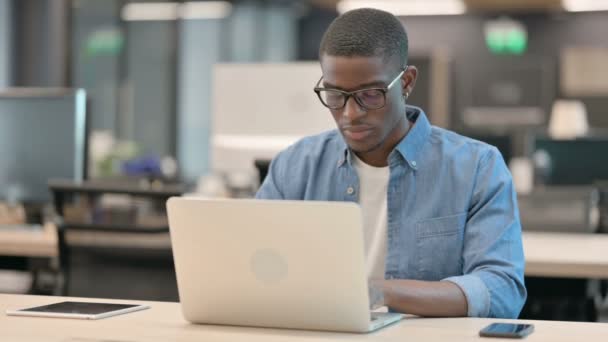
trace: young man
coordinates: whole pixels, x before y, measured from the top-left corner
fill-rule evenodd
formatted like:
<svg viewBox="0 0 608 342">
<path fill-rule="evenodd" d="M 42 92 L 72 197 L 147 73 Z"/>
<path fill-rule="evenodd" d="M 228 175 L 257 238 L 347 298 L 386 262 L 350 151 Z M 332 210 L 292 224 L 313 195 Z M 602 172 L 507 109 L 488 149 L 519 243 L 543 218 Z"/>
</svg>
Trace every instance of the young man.
<svg viewBox="0 0 608 342">
<path fill-rule="evenodd" d="M 372 286 L 383 294 L 383 303 L 395 311 L 427 316 L 471 316 L 517 318 L 526 297 L 523 275 L 524 263 L 519 216 L 511 176 L 496 148 L 430 125 L 422 109 L 406 105 L 407 97 L 413 92 L 418 69 L 407 65 L 408 39 L 402 24 L 390 13 L 368 8 L 346 13 L 335 20 L 324 34 L 320 49 L 322 76 L 315 89 L 322 104 L 329 109 L 339 129 L 303 139 L 279 154 L 272 162 L 269 172 L 256 197 L 262 199 L 353 201 L 362 205 L 366 258 Z"/>
</svg>

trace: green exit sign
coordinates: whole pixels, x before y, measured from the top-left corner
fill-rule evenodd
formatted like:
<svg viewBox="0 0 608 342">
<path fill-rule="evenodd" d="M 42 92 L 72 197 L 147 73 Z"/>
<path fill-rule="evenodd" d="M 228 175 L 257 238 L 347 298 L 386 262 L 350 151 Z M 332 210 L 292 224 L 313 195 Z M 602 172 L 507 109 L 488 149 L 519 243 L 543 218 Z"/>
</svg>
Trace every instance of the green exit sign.
<svg viewBox="0 0 608 342">
<path fill-rule="evenodd" d="M 485 23 L 484 28 L 485 41 L 488 48 L 492 53 L 500 55 L 521 55 L 527 50 L 528 42 L 528 35 L 524 25 L 514 20 L 507 18 L 501 18 L 496 20 L 492 20 Z"/>
</svg>

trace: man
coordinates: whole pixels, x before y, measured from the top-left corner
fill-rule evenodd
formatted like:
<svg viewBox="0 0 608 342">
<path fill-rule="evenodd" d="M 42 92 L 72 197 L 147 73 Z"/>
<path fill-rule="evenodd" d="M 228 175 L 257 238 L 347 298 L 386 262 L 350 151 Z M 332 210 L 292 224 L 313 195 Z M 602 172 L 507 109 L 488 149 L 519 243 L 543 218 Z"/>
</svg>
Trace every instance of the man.
<svg viewBox="0 0 608 342">
<path fill-rule="evenodd" d="M 407 35 L 399 20 L 389 13 L 371 9 L 361 9 L 345 13 L 334 21 L 325 33 L 320 48 L 322 76 L 315 89 L 322 104 L 328 107 L 339 129 L 303 139 L 282 152 L 273 160 L 269 172 L 256 197 L 262 199 L 349 201 L 357 202 L 362 206 L 366 258 L 372 286 L 383 292 L 384 302 L 391 310 L 425 316 L 471 316 L 517 318 L 526 297 L 523 276 L 524 264 L 519 216 L 511 176 L 496 148 L 430 125 L 422 109 L 406 106 L 407 97 L 413 92 L 418 69 L 407 65 L 408 42 Z"/>
</svg>

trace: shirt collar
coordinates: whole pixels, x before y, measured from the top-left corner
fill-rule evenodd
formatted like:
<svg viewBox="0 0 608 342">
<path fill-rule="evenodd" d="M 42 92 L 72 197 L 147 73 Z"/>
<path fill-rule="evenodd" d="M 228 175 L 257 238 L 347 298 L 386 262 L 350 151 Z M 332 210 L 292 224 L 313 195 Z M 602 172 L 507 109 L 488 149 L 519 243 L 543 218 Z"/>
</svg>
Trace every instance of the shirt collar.
<svg viewBox="0 0 608 342">
<path fill-rule="evenodd" d="M 392 154 L 397 151 L 401 156 L 409 165 L 412 169 L 418 169 L 420 165 L 421 154 L 423 149 L 431 134 L 431 125 L 426 115 L 422 109 L 412 106 L 408 106 L 406 114 L 412 125 L 409 131 L 396 147 Z M 392 157 L 389 154 L 389 162 Z"/>
<path fill-rule="evenodd" d="M 421 152 L 431 133 L 431 125 L 423 110 L 417 107 L 408 105 L 406 108 L 406 115 L 408 119 L 412 124 L 407 134 L 397 145 L 393 151 L 389 156 L 389 166 L 396 157 L 405 160 L 412 169 L 416 169 L 420 166 L 419 161 Z M 343 138 L 340 141 L 340 149 L 341 153 L 337 165 L 339 167 L 343 166 L 346 162 L 352 166 L 352 159 L 351 152 Z"/>
</svg>

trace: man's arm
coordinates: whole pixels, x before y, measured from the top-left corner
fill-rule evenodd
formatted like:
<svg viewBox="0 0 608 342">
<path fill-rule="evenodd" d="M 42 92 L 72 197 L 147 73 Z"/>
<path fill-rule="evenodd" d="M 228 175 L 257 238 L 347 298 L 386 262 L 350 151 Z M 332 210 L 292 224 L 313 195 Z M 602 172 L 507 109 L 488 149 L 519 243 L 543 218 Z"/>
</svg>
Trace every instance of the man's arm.
<svg viewBox="0 0 608 342">
<path fill-rule="evenodd" d="M 436 282 L 412 280 L 380 280 L 374 281 L 369 285 L 379 290 L 384 294 L 384 304 L 394 311 L 429 317 L 433 316 L 438 317 L 463 316 L 467 316 L 467 301 L 463 292 L 460 287 L 453 283 L 445 281 Z"/>
<path fill-rule="evenodd" d="M 280 165 L 282 156 L 279 154 L 272 160 L 267 174 L 262 184 L 258 190 L 255 197 L 257 199 L 268 199 L 277 200 L 284 199 L 284 195 L 282 190 L 280 188 L 280 180 L 282 179 L 282 175 L 283 171 Z"/>
<path fill-rule="evenodd" d="M 526 290 L 524 284 L 524 259 L 521 235 L 521 227 L 515 192 L 510 174 L 502 158 L 496 149 L 492 148 L 479 162 L 465 230 L 463 256 L 463 275 L 451 277 L 438 282 L 427 282 L 408 280 L 391 280 L 383 281 L 378 285 L 384 292 L 385 304 L 397 311 L 428 316 L 454 316 L 517 318 L 526 298 Z"/>
<path fill-rule="evenodd" d="M 307 179 L 309 172 L 307 155 L 311 153 L 310 151 L 316 149 L 317 142 L 312 138 L 305 138 L 297 143 L 278 153 L 271 161 L 268 172 L 262 184 L 258 190 L 255 197 L 256 199 L 271 200 L 303 200 Z M 313 156 L 314 164 L 318 163 Z"/>
</svg>

